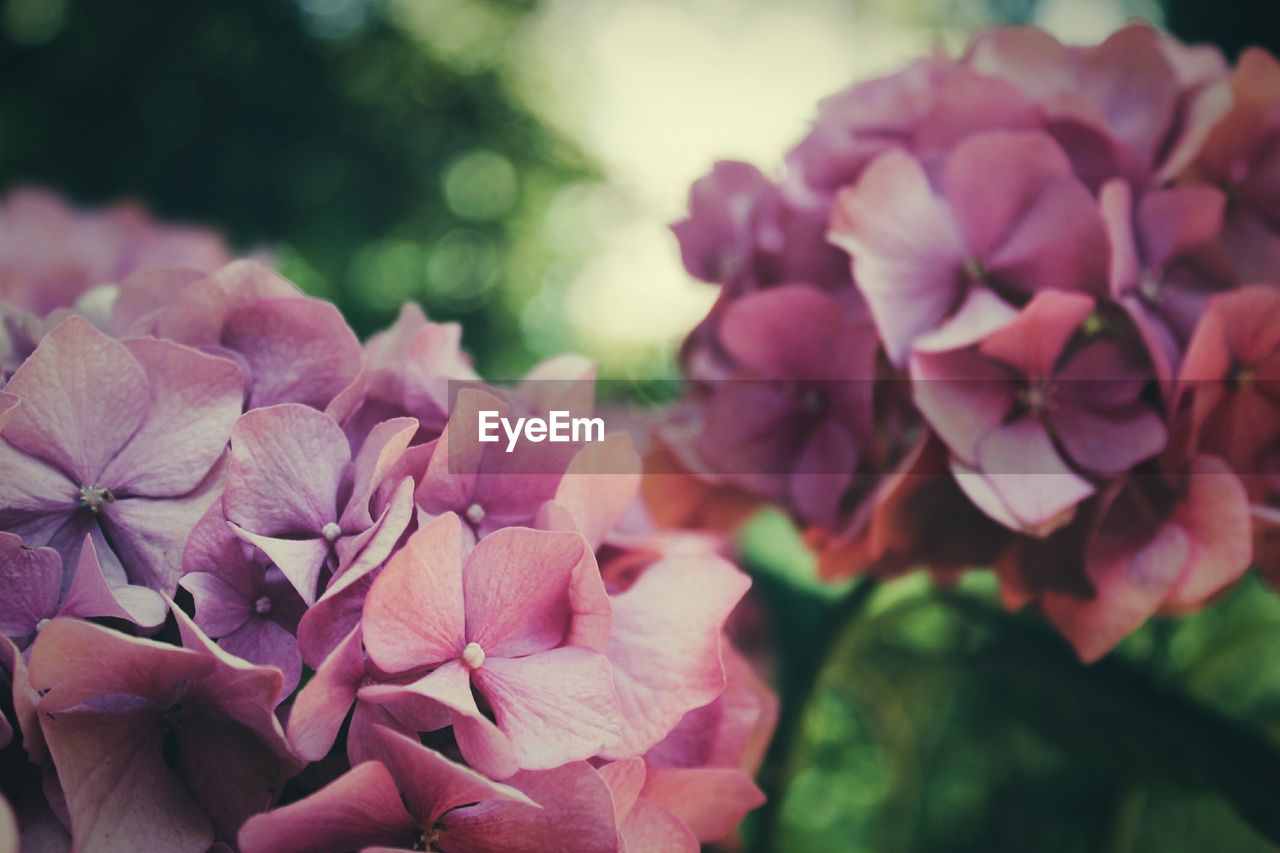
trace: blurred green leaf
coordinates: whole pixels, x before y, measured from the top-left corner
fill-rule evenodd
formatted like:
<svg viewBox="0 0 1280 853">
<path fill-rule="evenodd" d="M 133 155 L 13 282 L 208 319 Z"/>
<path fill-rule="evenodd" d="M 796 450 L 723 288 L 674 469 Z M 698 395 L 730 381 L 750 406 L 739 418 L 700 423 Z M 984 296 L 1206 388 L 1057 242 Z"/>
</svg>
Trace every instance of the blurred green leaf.
<svg viewBox="0 0 1280 853">
<path fill-rule="evenodd" d="M 1247 808 L 1255 821 L 1280 794 L 1276 745 L 1256 737 L 1250 727 L 1264 722 L 1251 714 L 1273 712 L 1280 681 L 1265 676 L 1280 658 L 1280 632 L 1270 594 L 1250 585 L 1219 607 L 1189 621 L 1173 636 L 1166 684 L 1149 679 L 1129 649 L 1095 666 L 1079 665 L 1061 640 L 1035 618 L 1005 615 L 990 598 L 970 592 L 934 593 L 911 579 L 880 591 L 860 619 L 847 625 L 817 683 L 787 764 L 789 780 L 772 839 L 762 839 L 762 849 L 904 851 L 1272 850 L 1273 846 L 1231 806 Z M 1210 702 L 1236 678 L 1249 685 L 1249 701 Z M 1148 634 L 1169 633 L 1157 622 L 1130 648 L 1151 648 Z M 1175 685 L 1208 704 L 1193 704 L 1171 689 Z M 1228 663 L 1217 660 L 1210 641 L 1230 655 Z M 1222 631 L 1241 639 L 1222 645 Z"/>
</svg>

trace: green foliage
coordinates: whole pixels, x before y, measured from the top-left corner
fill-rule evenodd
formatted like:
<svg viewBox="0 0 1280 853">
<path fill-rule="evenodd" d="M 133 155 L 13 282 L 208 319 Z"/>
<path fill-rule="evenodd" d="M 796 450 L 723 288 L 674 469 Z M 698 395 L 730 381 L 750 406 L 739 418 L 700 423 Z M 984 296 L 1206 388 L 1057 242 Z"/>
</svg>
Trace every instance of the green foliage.
<svg viewBox="0 0 1280 853">
<path fill-rule="evenodd" d="M 909 580 L 881 590 L 841 634 L 805 710 L 784 771 L 788 780 L 771 839 L 758 839 L 760 850 L 1133 851 L 1270 850 L 1277 835 L 1280 749 L 1257 731 L 1279 732 L 1280 601 L 1257 583 L 1246 584 L 1221 605 L 1180 623 L 1155 622 L 1107 660 L 1089 667 L 1078 664 L 1063 642 L 1033 617 L 1009 616 L 987 597 L 969 592 L 939 593 Z"/>
<path fill-rule="evenodd" d="M 84 204 L 138 197 L 160 216 L 206 223 L 229 235 L 241 251 L 267 247 L 277 252 L 284 271 L 315 293 L 335 300 L 362 336 L 388 323 L 403 300 L 420 300 L 435 319 L 465 318 L 467 343 L 484 365 L 518 370 L 538 355 L 525 351 L 518 323 L 521 309 L 560 258 L 529 244 L 530 222 L 558 187 L 591 174 L 589 166 L 573 147 L 550 132 L 506 91 L 499 67 L 436 51 L 394 14 L 402 5 L 369 0 L 321 3 L 280 0 L 130 0 L 121 4 L 84 0 L 6 0 L 0 20 L 0 191 L 20 181 L 48 184 Z M 516 22 L 530 4 L 475 1 L 496 20 Z M 344 10 L 345 17 L 316 13 L 330 7 Z"/>
</svg>

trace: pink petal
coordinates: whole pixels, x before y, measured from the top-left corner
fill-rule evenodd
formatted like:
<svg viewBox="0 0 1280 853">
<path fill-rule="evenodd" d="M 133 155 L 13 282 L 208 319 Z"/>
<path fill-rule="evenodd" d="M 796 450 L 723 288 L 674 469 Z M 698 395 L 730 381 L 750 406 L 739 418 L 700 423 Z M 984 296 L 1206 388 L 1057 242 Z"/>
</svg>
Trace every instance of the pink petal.
<svg viewBox="0 0 1280 853">
<path fill-rule="evenodd" d="M 443 817 L 444 829 L 440 841 L 441 850 L 504 853 L 531 853 L 564 847 L 566 838 L 572 838 L 572 849 L 586 853 L 611 853 L 617 850 L 617 829 L 614 821 L 612 800 L 607 786 L 596 771 L 584 762 L 574 762 L 550 771 L 518 773 L 507 782 L 521 790 L 537 803 L 538 807 L 516 802 L 487 802 L 453 811 Z"/>
<path fill-rule="evenodd" d="M 757 773 L 777 723 L 779 704 L 777 696 L 755 671 L 753 665 L 727 641 L 721 644 L 726 677 L 726 689 L 711 703 L 686 714 L 672 732 L 645 754 L 645 761 L 652 765 L 688 767 L 707 766 L 738 767 L 750 774 Z"/>
<path fill-rule="evenodd" d="M 466 617 L 466 640 L 480 644 L 487 655 L 513 657 L 551 649 L 561 643 L 570 627 L 573 616 L 570 588 L 573 579 L 582 572 L 584 563 L 594 563 L 593 555 L 584 539 L 577 533 L 541 531 L 521 528 L 507 528 L 491 534 L 478 543 L 468 559 L 462 575 Z"/>
<path fill-rule="evenodd" d="M 370 588 L 364 607 L 364 639 L 370 658 L 385 672 L 401 672 L 450 660 L 459 655 L 466 642 L 465 635 L 462 561 L 467 542 L 461 524 L 456 515 L 449 513 L 418 530 L 390 560 Z"/>
<path fill-rule="evenodd" d="M 970 349 L 941 353 L 916 352 L 910 360 L 911 386 L 915 402 L 924 418 L 956 455 L 970 464 L 976 461 L 978 447 L 984 438 L 1002 425 L 1015 403 L 1014 373 L 1001 363 Z"/>
<path fill-rule="evenodd" d="M 644 752 L 668 734 L 688 711 L 712 702 L 726 686 L 721 658 L 721 632 L 725 620 L 751 584 L 747 577 L 727 562 L 711 555 L 669 557 L 650 566 L 628 590 L 612 597 L 615 625 L 608 649 L 624 725 L 621 739 L 605 752 L 606 757 L 626 757 Z"/>
<path fill-rule="evenodd" d="M 297 686 L 301 675 L 302 663 L 296 638 L 284 626 L 273 620 L 259 617 L 252 619 L 219 639 L 218 645 L 229 653 L 257 665 L 279 668 L 284 676 L 280 694 L 282 698 L 291 694 Z"/>
<path fill-rule="evenodd" d="M 169 342 L 151 339 L 136 339 L 125 343 L 130 352 L 147 373 L 151 391 L 151 405 L 144 423 L 101 474 L 100 482 L 119 493 L 172 498 L 194 490 L 222 454 L 242 403 L 242 377 L 234 364 Z"/>
<path fill-rule="evenodd" d="M 285 404 L 247 412 L 237 421 L 231 435 L 231 455 L 223 504 L 227 519 L 262 536 L 317 535 L 327 523 L 337 522 L 337 489 L 351 456 L 345 434 L 333 419 L 311 408 L 295 404 Z"/>
<path fill-rule="evenodd" d="M 1114 178 L 1103 185 L 1099 192 L 1099 209 L 1106 228 L 1110 247 L 1110 263 L 1108 279 L 1112 297 L 1119 297 L 1138 284 L 1143 268 L 1134 232 L 1133 193 L 1128 182 L 1120 178 Z"/>
<path fill-rule="evenodd" d="M 111 713 L 91 710 L 61 710 L 56 715 L 47 713 L 41 702 L 41 723 L 66 799 L 76 848 L 85 850 L 146 849 L 204 853 L 214 841 L 212 827 L 200 807 L 167 770 L 163 753 L 164 727 L 158 709 L 140 702 L 131 710 Z"/>
<path fill-rule="evenodd" d="M 154 591 L 145 587 L 130 585 L 110 586 L 104 574 L 92 538 L 87 534 L 65 599 L 58 611 L 59 616 L 98 617 L 113 617 L 128 621 L 143 628 L 156 628 L 164 622 L 168 612 L 164 599 Z"/>
<path fill-rule="evenodd" d="M 420 427 L 414 418 L 396 418 L 381 423 L 374 427 L 366 438 L 352 465 L 353 484 L 350 498 L 342 519 L 344 528 L 350 525 L 370 526 L 373 521 L 370 508 L 370 503 L 378 487 L 385 479 L 406 450 Z"/>
<path fill-rule="evenodd" d="M 1095 411 L 1077 406 L 1062 406 L 1053 412 L 1051 421 L 1054 434 L 1072 461 L 1086 470 L 1103 475 L 1111 475 L 1123 473 L 1142 461 L 1154 456 L 1165 446 L 1166 432 L 1163 419 L 1145 403 L 1137 402 L 1123 409 L 1111 411 Z"/>
<path fill-rule="evenodd" d="M 500 730 L 508 737 L 518 765 L 525 769 L 549 769 L 569 761 L 592 757 L 617 740 L 621 728 L 609 661 L 602 654 L 577 647 L 563 647 L 515 659 L 492 657 L 472 673 L 472 681 L 492 706 Z"/>
<path fill-rule="evenodd" d="M 828 351 L 814 348 L 813 341 L 838 341 L 845 308 L 836 298 L 814 286 L 803 284 L 787 284 L 748 294 L 730 303 L 719 324 L 720 342 L 733 360 L 749 371 L 771 378 L 822 379 L 835 375 Z"/>
<path fill-rule="evenodd" d="M 412 738 L 383 728 L 377 733 L 384 753 L 383 760 L 395 778 L 411 811 L 421 826 L 432 827 L 450 810 L 470 804 L 486 802 L 512 802 L 533 806 L 533 801 L 518 789 L 491 780 L 473 770 L 450 760 Z"/>
<path fill-rule="evenodd" d="M 170 611 L 177 624 L 184 648 L 196 651 L 206 660 L 212 660 L 215 665 L 210 675 L 186 686 L 184 693 L 185 701 L 236 722 L 253 732 L 256 740 L 253 750 L 264 755 L 270 752 L 286 766 L 293 764 L 297 759 L 289 745 L 275 710 L 282 697 L 283 675 L 276 667 L 257 665 L 228 653 L 206 636 L 176 604 L 170 602 Z"/>
<path fill-rule="evenodd" d="M 989 335 L 979 346 L 981 353 L 1017 369 L 1027 378 L 1043 378 L 1051 376 L 1068 342 L 1095 307 L 1093 299 L 1083 294 L 1048 291 L 1036 295 L 1013 322 Z"/>
<path fill-rule="evenodd" d="M 217 345 L 222 331 L 233 314 L 243 308 L 260 300 L 301 295 L 292 284 L 256 261 L 241 260 L 231 263 L 181 291 L 171 304 L 157 316 L 155 332 L 157 336 L 200 347 Z"/>
<path fill-rule="evenodd" d="M 664 805 L 687 825 L 700 842 L 709 843 L 724 839 L 732 833 L 749 811 L 764 803 L 764 795 L 742 770 L 726 768 L 700 768 L 694 769 L 649 767 L 641 798 Z"/>
<path fill-rule="evenodd" d="M 228 317 L 218 342 L 240 355 L 249 367 L 251 377 L 247 408 L 258 408 L 283 403 L 297 403 L 321 409 L 351 382 L 360 368 L 363 352 L 359 342 L 337 309 L 331 304 L 318 300 L 292 296 L 258 301 L 237 311 Z"/>
<path fill-rule="evenodd" d="M 1247 506 L 1248 500 L 1243 485 L 1228 467 L 1217 457 L 1201 456 L 1192 460 L 1186 478 L 1185 494 L 1174 511 L 1174 519 L 1189 536 L 1191 550 L 1185 570 L 1166 600 L 1166 605 L 1174 608 L 1197 606 L 1239 578 L 1249 567 L 1252 555 Z"/>
<path fill-rule="evenodd" d="M 54 465 L 81 484 L 92 484 L 143 422 L 150 403 L 145 372 L 124 345 L 102 334 L 85 319 L 72 315 L 55 327 L 10 379 L 5 389 L 22 400 L 4 431 L 5 441 Z"/>
<path fill-rule="evenodd" d="M 701 848 L 699 840 L 681 818 L 665 806 L 652 800 L 642 799 L 637 802 L 635 807 L 621 825 L 619 831 L 629 853 L 678 853 L 697 853 Z"/>
<path fill-rule="evenodd" d="M 245 853 L 311 853 L 318 850 L 366 849 L 378 845 L 406 848 L 413 844 L 421 830 L 405 809 L 395 782 L 386 767 L 377 762 L 367 762 L 359 765 L 315 793 L 299 801 L 250 818 L 239 831 L 238 843 Z"/>
<path fill-rule="evenodd" d="M 176 687 L 184 682 L 208 677 L 216 667 L 216 662 L 196 652 L 166 644 L 127 636 L 95 624 L 71 618 L 59 618 L 52 621 L 41 631 L 32 647 L 29 676 L 33 689 L 47 692 L 40 701 L 41 712 L 62 711 L 104 694 L 128 694 L 144 698 L 162 707 L 172 700 Z"/>
<path fill-rule="evenodd" d="M 452 726 L 460 751 L 469 764 L 492 778 L 505 779 L 517 771 L 519 767 L 507 736 L 479 710 L 472 692 L 471 675 L 461 663 L 455 660 L 447 663 L 409 685 L 380 684 L 362 688 L 358 697 L 363 701 L 383 703 L 400 701 L 414 697 L 420 697 L 439 704 L 453 712 Z"/>
<path fill-rule="evenodd" d="M 1019 527 L 1033 535 L 1052 526 L 1076 505 L 1094 492 L 1093 486 L 1070 470 L 1061 459 L 1042 423 L 1028 418 L 1022 418 L 990 434 L 978 447 L 978 462 L 980 468 L 1003 503 L 1020 522 Z"/>
<path fill-rule="evenodd" d="M 318 761 L 328 753 L 335 741 L 367 670 L 359 628 L 350 633 L 317 668 L 314 675 L 302 689 L 294 700 L 287 727 L 288 738 L 299 755 L 309 761 Z"/>
<path fill-rule="evenodd" d="M 278 538 L 256 534 L 231 523 L 230 528 L 238 537 L 262 551 L 282 572 L 307 605 L 314 603 L 319 580 L 330 552 L 330 544 L 324 538 Z"/>
<path fill-rule="evenodd" d="M 1139 210 L 1139 226 L 1149 268 L 1160 269 L 1172 260 L 1211 243 L 1221 233 L 1227 202 L 1226 195 L 1218 187 L 1202 184 L 1195 184 L 1150 192 L 1142 198 Z"/>
<path fill-rule="evenodd" d="M 1067 636 L 1082 659 L 1090 662 L 1098 659 L 1144 623 L 1156 610 L 1172 588 L 1188 559 L 1191 545 L 1186 533 L 1176 525 L 1164 524 L 1138 545 L 1122 537 L 1099 537 L 1090 543 L 1085 565 L 1096 594 L 1088 600 L 1051 592 L 1042 597 L 1042 607 L 1046 616 Z"/>
<path fill-rule="evenodd" d="M 554 502 L 568 512 L 578 529 L 594 549 L 600 545 L 609 531 L 617 524 L 638 494 L 640 483 L 641 460 L 630 437 L 624 434 L 614 433 L 606 436 L 604 442 L 588 444 L 578 451 L 556 490 Z"/>
<path fill-rule="evenodd" d="M 32 634 L 41 620 L 52 617 L 57 609 L 63 576 L 62 563 L 56 551 L 48 548 L 24 548 L 20 537 L 0 531 L 0 604 L 0 635 L 21 638 Z"/>
<path fill-rule="evenodd" d="M 646 775 L 645 762 L 643 758 L 635 757 L 610 762 L 598 768 L 599 774 L 609 787 L 617 821 L 621 824 L 633 810 L 639 797 Z"/>
<path fill-rule="evenodd" d="M 192 493 L 184 497 L 153 500 L 142 498 L 118 499 L 106 505 L 99 514 L 102 525 L 131 582 L 168 594 L 175 592 L 181 573 L 182 557 L 187 536 L 217 497 L 217 476 L 215 471 L 211 479 Z M 100 549 L 99 557 L 106 560 L 108 552 Z"/>
<path fill-rule="evenodd" d="M 875 160 L 853 187 L 843 190 L 837 198 L 830 234 L 832 242 L 849 252 L 857 269 L 857 284 L 866 299 L 891 361 L 901 366 L 915 339 L 939 325 L 960 296 L 957 274 L 969 253 L 944 203 L 934 195 L 922 166 L 911 155 L 892 149 Z"/>
<path fill-rule="evenodd" d="M 375 575 L 367 574 L 340 589 L 327 591 L 317 602 L 306 610 L 298 624 L 299 647 L 305 662 L 315 669 L 353 628 L 360 624 L 364 602 Z"/>
<path fill-rule="evenodd" d="M 217 638 L 229 634 L 244 624 L 251 616 L 251 602 L 244 598 L 242 592 L 229 586 L 221 577 L 208 572 L 191 572 L 183 575 L 179 584 L 192 594 L 195 604 L 195 615 L 197 623 L 209 636 Z"/>
</svg>

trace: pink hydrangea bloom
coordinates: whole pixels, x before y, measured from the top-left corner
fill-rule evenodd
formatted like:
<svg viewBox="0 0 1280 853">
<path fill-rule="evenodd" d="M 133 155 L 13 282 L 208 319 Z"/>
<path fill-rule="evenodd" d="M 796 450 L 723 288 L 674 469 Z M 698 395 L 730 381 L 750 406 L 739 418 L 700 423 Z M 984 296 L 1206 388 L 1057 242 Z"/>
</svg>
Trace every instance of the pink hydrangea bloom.
<svg viewBox="0 0 1280 853">
<path fill-rule="evenodd" d="M 130 582 L 170 594 L 175 590 L 187 534 L 215 497 L 222 455 L 232 423 L 239 412 L 242 387 L 240 373 L 231 363 L 167 341 L 141 338 L 118 343 L 80 317 L 69 317 L 50 333 L 5 388 L 20 400 L 0 438 L 0 528 L 20 535 L 29 547 L 50 546 L 61 554 L 64 571 L 70 572 L 77 564 L 86 534 L 92 537 L 107 578 L 115 584 Z"/>
<path fill-rule="evenodd" d="M 590 547 L 579 534 L 507 528 L 489 535 L 473 546 L 457 515 L 449 512 L 414 534 L 372 585 L 364 606 L 364 644 L 373 663 L 387 673 L 429 672 L 406 686 L 375 685 L 362 689 L 364 697 L 394 699 L 417 695 L 449 709 L 460 750 L 470 764 L 499 779 L 521 769 L 547 769 L 597 754 L 620 738 L 622 723 L 609 660 L 604 653 L 611 623 L 609 603 Z M 491 720 L 476 702 L 478 696 L 495 717 Z"/>
<path fill-rule="evenodd" d="M 76 844 L 87 849 L 131 848 L 204 851 L 216 840 L 233 841 L 243 819 L 267 806 L 297 765 L 273 712 L 283 682 L 275 668 L 258 667 L 223 653 L 176 609 L 185 647 L 132 638 L 80 620 L 57 619 L 44 629 L 33 646 L 30 675 L 32 686 L 42 692 L 38 705 L 40 723 L 65 799 Z"/>
<path fill-rule="evenodd" d="M 182 343 L 234 361 L 245 376 L 245 407 L 251 409 L 282 403 L 298 403 L 322 409 L 355 379 L 361 366 L 361 345 L 334 305 L 304 295 L 291 283 L 255 261 L 236 261 L 208 276 L 169 290 L 168 300 L 156 310 L 134 320 L 131 329 L 134 334 L 148 334 Z M 134 286 L 150 294 L 155 281 L 138 277 L 125 283 L 120 299 L 130 299 Z"/>
<path fill-rule="evenodd" d="M 309 798 L 247 821 L 238 840 L 245 853 L 366 849 L 466 851 L 475 850 L 538 851 L 562 847 L 570 837 L 575 850 L 609 852 L 617 849 L 612 799 L 607 785 L 586 762 L 573 762 L 549 771 L 517 773 L 503 783 L 493 781 L 405 737 L 384 729 L 380 731 L 381 753 L 379 760 L 362 763 Z"/>
<path fill-rule="evenodd" d="M 397 471 L 396 464 L 419 427 L 411 417 L 381 423 L 354 458 L 346 435 L 330 416 L 300 404 L 284 404 L 247 412 L 234 425 L 222 509 L 226 519 L 244 540 L 260 549 L 289 580 L 307 605 L 315 602 L 323 578 L 332 583 L 347 572 L 354 578 L 382 564 L 410 521 L 413 480 Z"/>
<path fill-rule="evenodd" d="M 189 535 L 184 555 L 181 586 L 191 593 L 195 607 L 194 622 L 224 650 L 255 664 L 276 666 L 284 677 L 284 695 L 291 693 L 300 680 L 302 663 L 295 632 L 306 604 L 281 570 L 259 549 L 237 537 L 223 517 L 220 506 L 214 504 Z"/>
<path fill-rule="evenodd" d="M 176 268 L 210 272 L 231 260 L 227 249 L 216 233 L 200 229 L 159 223 L 136 205 L 124 204 L 93 211 L 77 211 L 57 196 L 40 189 L 22 187 L 0 200 L 0 299 L 41 318 L 57 308 L 70 308 L 93 287 L 121 282 L 138 270 L 148 268 Z"/>
</svg>

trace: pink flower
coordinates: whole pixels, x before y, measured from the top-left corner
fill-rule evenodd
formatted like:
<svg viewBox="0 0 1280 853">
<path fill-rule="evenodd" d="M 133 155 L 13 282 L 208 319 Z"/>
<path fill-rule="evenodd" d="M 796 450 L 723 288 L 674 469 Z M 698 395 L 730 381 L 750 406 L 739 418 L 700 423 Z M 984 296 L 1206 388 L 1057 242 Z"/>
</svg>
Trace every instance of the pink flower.
<svg viewBox="0 0 1280 853">
<path fill-rule="evenodd" d="M 1002 304 L 1020 305 L 1036 293 L 1049 289 L 1102 294 L 1105 284 L 1106 236 L 1092 195 L 1074 176 L 1065 153 L 1050 137 L 1039 132 L 992 132 L 970 136 L 950 153 L 937 178 L 937 190 L 921 162 L 901 151 L 889 151 L 874 162 L 856 184 L 840 193 L 832 222 L 831 239 L 850 253 L 857 277 L 890 359 L 899 366 L 925 335 L 956 336 L 971 340 L 1003 320 Z"/>
<path fill-rule="evenodd" d="M 383 683 L 399 683 L 374 665 L 364 650 L 361 627 L 357 626 L 319 664 L 313 676 L 295 698 L 288 719 L 287 734 L 297 753 L 309 762 L 323 759 L 333 746 L 350 711 L 351 715 L 346 734 L 346 755 L 352 765 L 377 758 L 381 753 L 376 732 L 383 728 L 415 736 L 417 732 L 436 730 L 450 725 L 451 715 L 448 709 L 412 696 L 393 701 L 369 701 L 360 697 L 364 688 Z"/>
<path fill-rule="evenodd" d="M 24 188 L 13 191 L 0 202 L 0 299 L 41 318 L 57 308 L 71 308 L 90 288 L 120 282 L 139 269 L 156 267 L 211 271 L 230 260 L 228 251 L 216 234 L 200 229 L 158 223 L 133 204 L 122 204 L 94 211 L 77 211 L 60 198 L 41 189 Z"/>
<path fill-rule="evenodd" d="M 1093 661 L 1103 656 L 1156 612 L 1184 612 L 1196 608 L 1241 577 L 1251 564 L 1250 521 L 1244 486 L 1218 457 L 1198 456 L 1172 477 L 1147 472 L 1118 482 L 1103 495 L 1090 525 L 1083 555 L 1084 579 L 1089 591 L 1083 595 L 1069 588 L 1045 589 L 1038 601 L 1047 618 L 1060 629 L 1084 660 Z"/>
<path fill-rule="evenodd" d="M 59 618 L 44 628 L 33 647 L 30 674 L 32 687 L 43 692 L 38 707 L 40 723 L 66 799 L 66 808 L 77 847 L 90 850 L 119 848 L 204 852 L 216 839 L 231 842 L 245 817 L 268 806 L 297 766 L 273 712 L 283 682 L 278 669 L 253 666 L 222 652 L 175 608 L 184 643 L 183 648 L 125 636 L 87 622 Z"/>
<path fill-rule="evenodd" d="M 187 284 L 172 280 L 167 283 L 165 300 L 156 310 L 133 320 L 131 331 L 176 341 L 234 361 L 245 376 L 245 408 L 250 409 L 288 402 L 323 408 L 354 380 L 361 366 L 362 347 L 334 305 L 302 295 L 294 285 L 255 261 L 236 261 L 208 276 Z M 141 288 L 148 297 L 156 280 L 143 277 L 126 282 L 120 297 L 122 301 L 136 298 L 130 289 Z"/>
<path fill-rule="evenodd" d="M 702 844 L 722 841 L 733 832 L 747 813 L 764 802 L 764 797 L 747 775 L 735 768 L 672 768 L 649 766 L 641 757 L 607 763 L 599 771 L 612 793 L 621 848 L 628 849 L 697 852 Z"/>
<path fill-rule="evenodd" d="M 1262 49 L 1250 49 L 1242 53 L 1231 79 L 1234 102 L 1223 120 L 1214 126 L 1188 173 L 1192 178 L 1223 188 L 1232 199 L 1225 216 L 1222 242 L 1229 260 L 1235 267 L 1240 278 L 1246 281 L 1272 278 L 1280 264 L 1280 230 L 1276 224 L 1280 215 L 1277 199 L 1277 171 L 1280 166 L 1280 62 Z"/>
<path fill-rule="evenodd" d="M 688 713 L 711 703 L 725 691 L 726 677 L 721 651 L 729 644 L 722 635 L 726 619 L 751 585 L 747 577 L 728 562 L 704 549 L 688 548 L 661 555 L 633 578 L 627 577 L 609 595 L 613 619 L 606 650 L 612 669 L 623 726 L 620 737 L 600 751 L 605 758 L 623 758 L 643 754 L 668 735 Z"/>
<path fill-rule="evenodd" d="M 378 760 L 360 764 L 325 788 L 300 801 L 248 820 L 238 838 L 244 853 L 303 853 L 335 853 L 355 849 L 468 851 L 499 850 L 525 853 L 562 847 L 569 838 L 575 850 L 598 852 L 617 850 L 610 788 L 586 762 L 573 762 L 550 771 L 517 773 L 504 784 L 495 782 L 397 733 L 379 731 L 382 753 Z"/>
<path fill-rule="evenodd" d="M 1099 202 L 1111 242 L 1110 293 L 1131 316 L 1155 363 L 1156 373 L 1168 389 L 1175 375 L 1185 345 L 1211 294 L 1234 283 L 1229 269 L 1224 271 L 1221 255 L 1215 250 L 1227 202 L 1223 193 L 1215 188 L 1198 184 L 1149 192 L 1135 203 L 1129 184 L 1115 179 L 1102 187 Z"/>
<path fill-rule="evenodd" d="M 0 634 L 24 646 L 51 620 L 60 616 L 88 618 L 116 618 L 147 628 L 158 628 L 166 618 L 165 600 L 149 588 L 129 585 L 111 586 L 105 577 L 91 536 L 87 535 L 81 549 L 77 566 L 69 578 L 69 587 L 63 592 L 64 575 L 61 558 L 57 551 L 47 547 L 26 548 L 19 537 L 9 533 L 0 532 Z"/>
<path fill-rule="evenodd" d="M 916 400 L 923 415 L 954 454 L 959 484 L 979 507 L 1009 528 L 1042 535 L 1069 519 L 1073 506 L 1094 492 L 1093 483 L 1082 475 L 1119 475 L 1163 448 L 1166 436 L 1162 418 L 1141 396 L 1150 378 L 1150 368 L 1125 343 L 1085 327 L 1088 321 L 1098 323 L 1094 301 L 1086 295 L 1048 291 L 1037 295 L 1014 320 L 973 346 L 936 352 L 918 350 L 910 362 Z"/>
<path fill-rule="evenodd" d="M 449 709 L 457 742 L 466 761 L 492 776 L 502 779 L 520 769 L 547 769 L 596 755 L 621 736 L 621 719 L 610 663 L 603 653 L 610 630 L 610 608 L 591 549 L 579 534 L 512 528 L 496 531 L 473 545 L 457 515 L 448 513 L 415 533 L 374 581 L 364 605 L 364 641 L 370 660 L 386 673 L 430 672 L 404 687 L 380 685 L 363 688 L 360 696 L 372 700 L 421 696 Z M 484 702 L 493 720 L 476 701 Z"/>
<path fill-rule="evenodd" d="M 1280 397 L 1277 393 L 1280 376 L 1280 286 L 1256 283 L 1212 298 L 1187 348 L 1180 377 L 1180 393 L 1189 410 L 1190 444 L 1201 451 L 1222 456 L 1235 471 L 1244 476 L 1256 496 L 1264 486 L 1265 454 L 1280 445 Z"/>
<path fill-rule="evenodd" d="M 347 584 L 384 562 L 411 519 L 413 480 L 396 466 L 419 426 L 411 417 L 384 422 L 372 433 L 354 459 L 346 434 L 330 416 L 300 404 L 284 404 L 247 412 L 234 424 L 226 486 L 222 499 L 223 514 L 245 541 L 259 548 L 288 579 L 308 605 L 315 602 L 323 578 L 334 584 L 343 574 L 350 573 Z"/>
<path fill-rule="evenodd" d="M 461 348 L 461 327 L 455 323 L 431 323 L 416 304 L 406 303 L 392 328 L 371 337 L 365 346 L 363 367 L 355 380 L 332 401 L 326 411 L 341 423 L 357 449 L 377 423 L 400 417 L 413 417 L 419 421 L 419 433 L 414 440 L 415 444 L 435 439 L 443 430 L 448 419 L 452 400 L 449 391 L 451 382 L 479 381 L 468 356 Z"/>
<path fill-rule="evenodd" d="M 278 667 L 284 675 L 283 695 L 289 695 L 298 684 L 302 664 L 295 633 L 305 606 L 301 598 L 285 576 L 261 551 L 237 537 L 222 516 L 221 508 L 215 504 L 192 530 L 184 553 L 181 586 L 191 593 L 195 606 L 194 622 L 224 650 L 252 663 Z"/>
<path fill-rule="evenodd" d="M 166 341 L 138 339 L 121 343 L 106 336 L 81 317 L 68 317 L 44 339 L 34 355 L 15 374 L 5 389 L 20 399 L 0 440 L 0 528 L 21 536 L 28 547 L 50 546 L 60 553 L 66 572 L 76 566 L 86 534 L 92 536 L 107 579 L 117 586 L 127 581 L 171 594 L 176 587 L 186 535 L 216 495 L 217 465 L 241 402 L 241 377 L 233 364 Z"/>
<path fill-rule="evenodd" d="M 1046 109 L 1046 128 L 1069 153 L 1078 175 L 1090 186 L 1096 188 L 1110 177 L 1123 176 L 1140 184 L 1165 182 L 1184 169 L 1231 102 L 1226 87 L 1227 62 L 1215 47 L 1187 47 L 1143 24 L 1133 24 L 1117 31 L 1099 45 L 1086 47 L 1064 46 L 1046 32 L 1030 28 L 1000 28 L 974 39 L 961 62 L 980 73 L 1007 81 Z"/>
<path fill-rule="evenodd" d="M 803 518 L 820 523 L 835 524 L 840 503 L 872 444 L 872 398 L 876 368 L 877 340 L 864 306 L 854 296 L 836 297 L 804 284 L 791 284 L 747 295 L 729 304 L 719 324 L 718 341 L 734 367 L 728 376 L 707 382 L 693 451 L 708 468 L 749 492 L 783 503 Z"/>
</svg>

